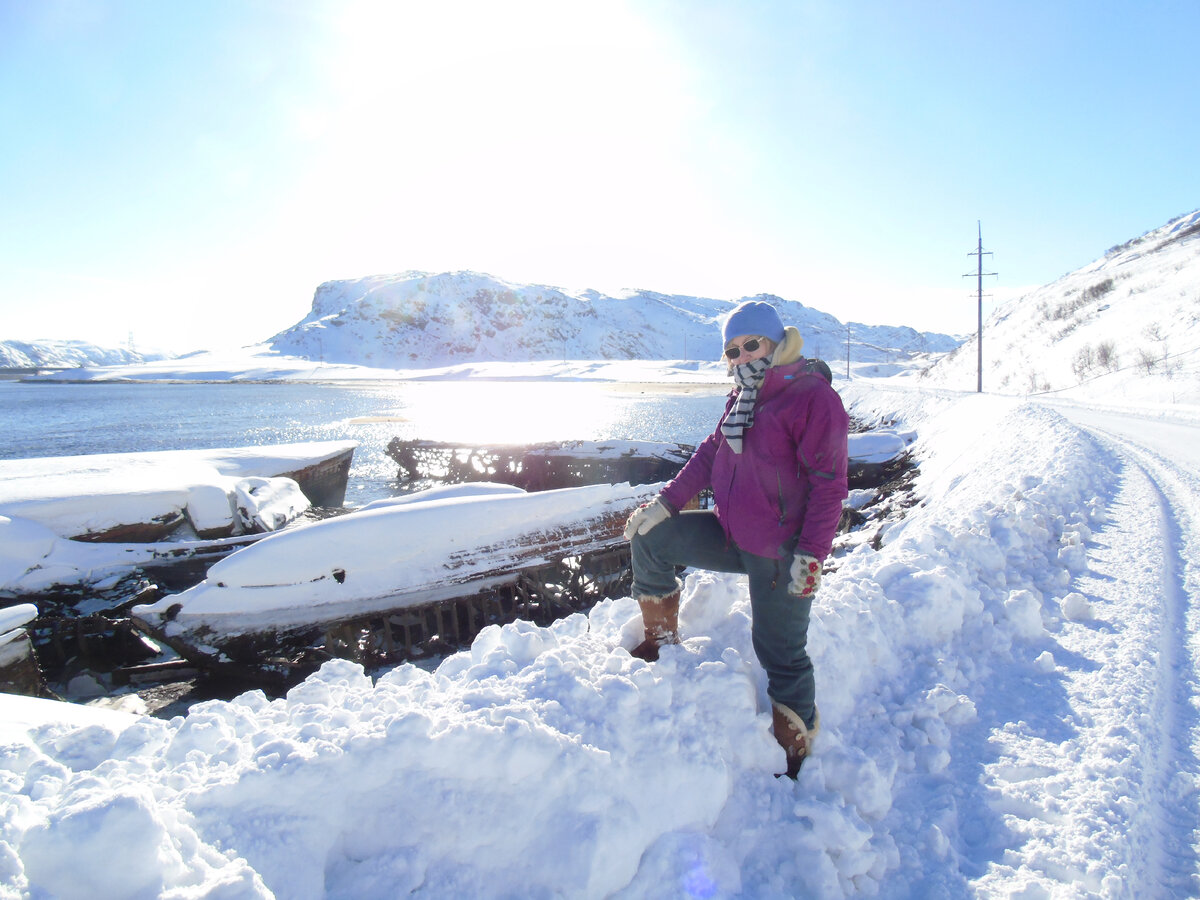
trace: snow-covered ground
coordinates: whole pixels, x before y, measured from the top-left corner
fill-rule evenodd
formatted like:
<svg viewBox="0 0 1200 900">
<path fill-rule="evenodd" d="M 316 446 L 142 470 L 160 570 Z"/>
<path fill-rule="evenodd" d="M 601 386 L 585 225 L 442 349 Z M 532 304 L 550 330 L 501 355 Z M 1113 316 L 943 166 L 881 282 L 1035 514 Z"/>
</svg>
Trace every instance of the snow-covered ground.
<svg viewBox="0 0 1200 900">
<path fill-rule="evenodd" d="M 1200 894 L 1197 679 L 1200 627 L 1190 601 L 1198 595 L 1200 433 L 1184 419 L 859 381 L 838 387 L 859 417 L 885 419 L 918 432 L 919 504 L 887 529 L 846 538 L 816 601 L 811 634 L 823 728 L 797 782 L 776 778 L 784 757 L 771 735 L 765 680 L 751 650 L 747 590 L 738 577 L 695 572 L 687 576 L 681 619 L 683 642 L 649 665 L 627 653 L 640 637 L 640 616 L 632 598 L 615 599 L 544 629 L 523 622 L 483 631 L 471 649 L 448 658 L 433 672 L 405 664 L 373 681 L 352 663 L 332 662 L 280 700 L 249 692 L 232 702 L 203 702 L 175 720 L 13 697 L 0 697 L 0 897 L 583 897 L 1179 897 Z"/>
</svg>

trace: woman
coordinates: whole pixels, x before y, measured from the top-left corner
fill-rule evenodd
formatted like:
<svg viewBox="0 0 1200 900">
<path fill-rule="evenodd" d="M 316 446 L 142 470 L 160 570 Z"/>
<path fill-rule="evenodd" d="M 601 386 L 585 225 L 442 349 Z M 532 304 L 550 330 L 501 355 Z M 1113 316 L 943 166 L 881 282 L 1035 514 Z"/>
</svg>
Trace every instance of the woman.
<svg viewBox="0 0 1200 900">
<path fill-rule="evenodd" d="M 818 727 L 813 668 L 805 647 L 812 600 L 820 585 L 823 560 L 829 555 L 846 495 L 848 417 L 838 394 L 801 354 L 803 340 L 795 327 L 784 326 L 775 307 L 763 301 L 747 301 L 732 311 L 723 324 L 725 352 L 736 385 L 717 427 L 655 501 L 631 514 L 624 533 L 631 542 L 634 593 L 643 613 L 645 639 L 632 653 L 654 661 L 662 644 L 678 643 L 677 622 L 681 584 L 676 577 L 676 565 L 748 574 L 754 651 L 767 674 L 775 736 L 787 754 L 787 775 L 795 779 Z M 681 511 L 691 499 L 709 485 L 713 490 L 713 510 Z"/>
</svg>

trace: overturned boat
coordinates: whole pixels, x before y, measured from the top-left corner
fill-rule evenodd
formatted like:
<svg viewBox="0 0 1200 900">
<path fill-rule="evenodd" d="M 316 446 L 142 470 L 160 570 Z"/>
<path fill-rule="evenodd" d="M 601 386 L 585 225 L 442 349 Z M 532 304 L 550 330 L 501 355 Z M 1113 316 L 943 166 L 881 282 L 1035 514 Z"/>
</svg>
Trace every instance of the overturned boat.
<svg viewBox="0 0 1200 900">
<path fill-rule="evenodd" d="M 489 485 L 464 493 L 441 489 L 271 535 L 214 564 L 201 584 L 130 611 L 135 625 L 202 666 L 285 680 L 317 661 L 309 651 L 365 659 L 406 658 L 467 642 L 486 625 L 519 617 L 547 621 L 621 591 L 627 593 L 628 554 L 622 531 L 630 511 L 655 497 L 660 486 L 592 485 L 531 493 L 508 486 Z"/>
<path fill-rule="evenodd" d="M 64 538 L 93 542 L 150 542 L 164 540 L 180 529 L 190 527 L 199 538 L 219 538 L 240 532 L 237 504 L 254 506 L 254 494 L 273 478 L 294 483 L 306 506 L 340 506 L 344 500 L 350 466 L 357 441 L 327 441 L 251 447 L 99 454 L 0 461 L 0 515 L 38 522 Z"/>
<path fill-rule="evenodd" d="M 319 517 L 321 510 L 342 505 L 356 442 L 310 442 L 246 448 L 89 455 L 0 461 L 0 544 L 8 552 L 0 552 L 0 597 L 28 598 L 74 586 L 88 587 L 138 570 L 169 584 L 198 580 L 209 563 L 303 516 Z"/>
</svg>

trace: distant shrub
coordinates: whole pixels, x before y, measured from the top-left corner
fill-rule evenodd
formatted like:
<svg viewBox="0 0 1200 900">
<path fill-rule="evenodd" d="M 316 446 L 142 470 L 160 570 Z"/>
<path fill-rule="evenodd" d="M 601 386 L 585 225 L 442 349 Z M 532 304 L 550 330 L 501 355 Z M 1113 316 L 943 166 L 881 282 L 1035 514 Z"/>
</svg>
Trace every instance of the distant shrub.
<svg viewBox="0 0 1200 900">
<path fill-rule="evenodd" d="M 1144 348 L 1139 348 L 1138 354 L 1137 365 L 1148 375 L 1153 374 L 1159 362 L 1158 357 L 1152 352 Z"/>
<path fill-rule="evenodd" d="M 1086 301 L 1081 296 L 1077 296 L 1063 302 L 1053 309 L 1047 316 L 1047 320 L 1061 320 L 1067 318 L 1086 305 Z"/>
<path fill-rule="evenodd" d="M 1077 352 L 1072 362 L 1072 369 L 1077 378 L 1081 381 L 1092 371 L 1096 364 L 1096 355 L 1094 350 L 1090 344 L 1082 346 Z"/>
<path fill-rule="evenodd" d="M 1056 333 L 1052 336 L 1052 342 L 1058 342 L 1071 333 L 1077 328 L 1080 323 L 1076 321 L 1073 321 L 1068 323 Z"/>
<path fill-rule="evenodd" d="M 1104 341 L 1099 344 L 1096 349 L 1096 360 L 1097 364 L 1110 372 L 1115 371 L 1118 367 L 1118 355 L 1116 351 L 1114 342 L 1110 341 Z"/>
<path fill-rule="evenodd" d="M 1113 290 L 1114 283 L 1112 278 L 1108 278 L 1103 281 L 1089 287 L 1082 292 L 1082 296 L 1087 303 L 1101 298 Z"/>
<path fill-rule="evenodd" d="M 1047 319 L 1059 320 L 1064 319 L 1100 299 L 1113 290 L 1114 282 L 1113 278 L 1108 278 L 1083 290 L 1076 296 L 1070 297 L 1046 315 Z"/>
</svg>

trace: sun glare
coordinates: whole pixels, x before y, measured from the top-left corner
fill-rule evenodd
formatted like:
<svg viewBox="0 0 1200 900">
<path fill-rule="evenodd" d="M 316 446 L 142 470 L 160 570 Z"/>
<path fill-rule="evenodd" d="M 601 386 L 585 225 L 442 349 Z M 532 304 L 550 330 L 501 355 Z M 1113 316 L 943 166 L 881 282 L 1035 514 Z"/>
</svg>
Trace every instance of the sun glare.
<svg viewBox="0 0 1200 900">
<path fill-rule="evenodd" d="M 291 117 L 295 134 L 313 144 L 313 164 L 304 185 L 297 185 L 296 230 L 305 241 L 302 223 L 337 222 L 318 247 L 324 257 L 339 257 L 334 271 L 352 273 L 468 268 L 507 277 L 592 286 L 598 274 L 623 258 L 634 282 L 648 258 L 662 258 L 665 243 L 693 244 L 680 234 L 709 219 L 689 161 L 694 154 L 686 133 L 696 111 L 686 72 L 647 19 L 623 3 L 581 4 L 534 0 L 450 3 L 362 2 L 331 8 L 320 96 L 307 97 Z M 670 228 L 635 211 L 652 208 L 672 220 Z"/>
<path fill-rule="evenodd" d="M 458 441 L 470 444 L 489 444 L 532 443 L 592 436 L 599 424 L 595 402 L 579 402 L 580 385 L 573 385 L 575 403 L 562 385 L 550 383 L 522 383 L 516 388 L 503 382 L 481 382 L 457 383 L 438 383 L 436 390 L 417 390 L 410 395 L 411 404 L 403 413 L 414 423 L 418 423 L 425 437 L 436 435 L 438 440 Z"/>
<path fill-rule="evenodd" d="M 433 381 L 401 382 L 378 399 L 382 402 L 375 413 L 357 417 L 352 424 L 377 435 L 386 443 L 391 436 L 468 444 L 524 444 L 554 441 L 627 439 L 666 440 L 668 434 L 688 432 L 692 427 L 693 403 L 700 403 L 705 412 L 698 420 L 701 436 L 707 432 L 707 423 L 723 402 L 723 386 L 695 391 L 686 404 L 676 404 L 684 418 L 672 419 L 653 393 L 645 394 L 633 387 L 622 387 L 604 383 L 519 381 Z"/>
</svg>

